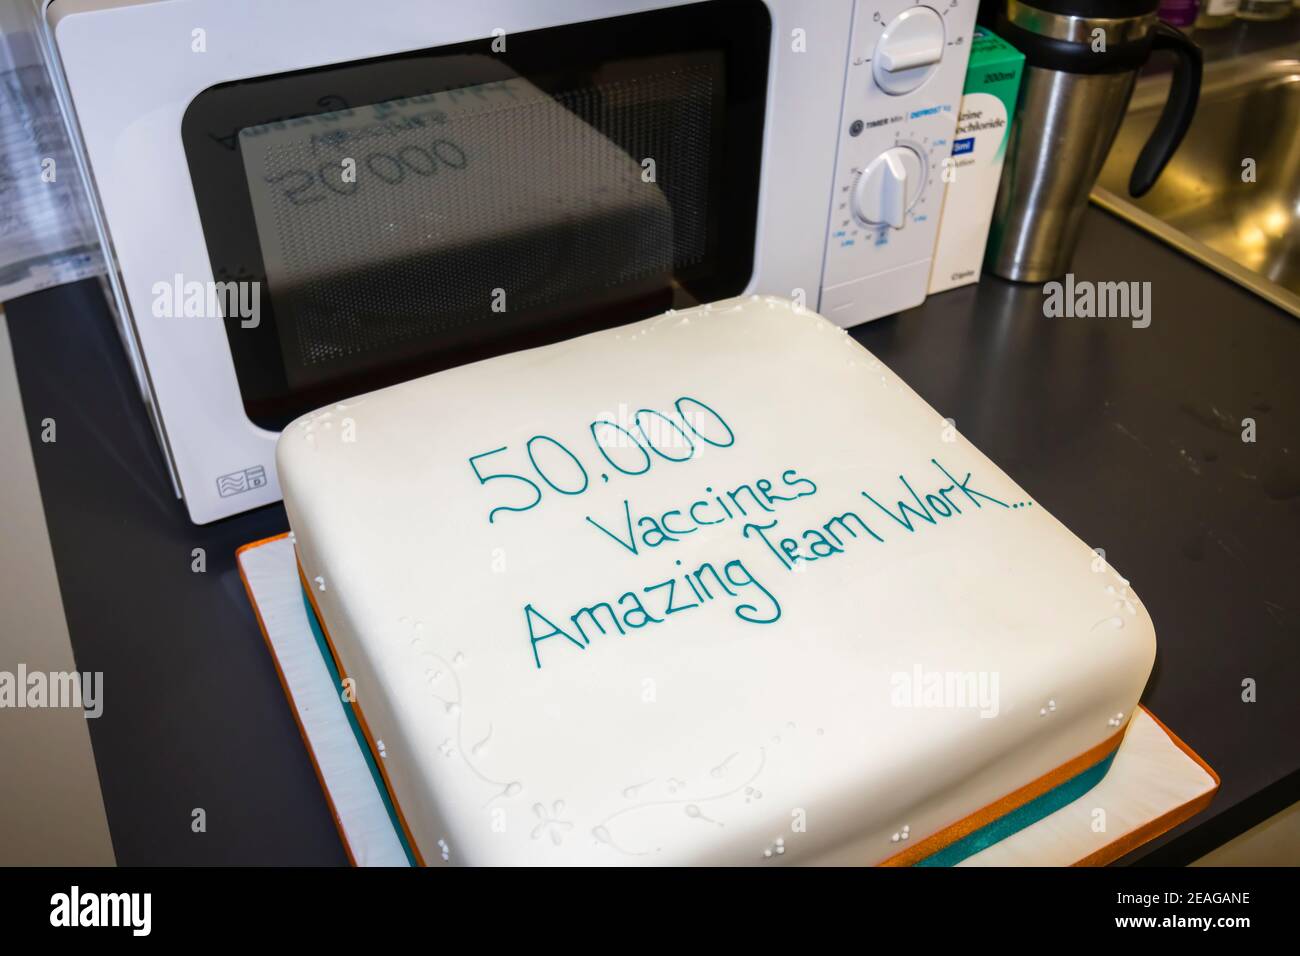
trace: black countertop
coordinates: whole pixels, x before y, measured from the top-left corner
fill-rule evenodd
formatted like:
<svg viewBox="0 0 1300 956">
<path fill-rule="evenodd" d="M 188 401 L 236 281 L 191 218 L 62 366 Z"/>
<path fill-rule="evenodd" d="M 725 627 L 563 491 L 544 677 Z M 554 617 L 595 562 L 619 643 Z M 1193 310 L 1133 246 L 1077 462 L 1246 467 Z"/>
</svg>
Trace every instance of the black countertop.
<svg viewBox="0 0 1300 956">
<path fill-rule="evenodd" d="M 1223 787 L 1209 810 L 1125 859 L 1131 863 L 1185 863 L 1300 798 L 1300 610 L 1295 553 L 1300 533 L 1300 322 L 1103 212 L 1091 209 L 1073 269 L 1077 279 L 1151 282 L 1152 324 L 1142 330 L 1121 319 L 1044 318 L 1042 289 L 992 279 L 931 298 L 917 309 L 859 327 L 852 332 L 1047 508 L 1132 581 L 1156 623 L 1160 652 L 1143 702 L 1219 772 Z M 202 527 L 192 526 L 172 491 L 99 287 L 88 282 L 35 294 L 6 305 L 24 403 L 70 633 L 79 669 L 105 672 L 105 714 L 89 726 L 119 864 L 344 864 L 347 859 L 234 566 L 235 548 L 288 527 L 279 505 Z M 56 418 L 58 442 L 40 441 L 41 421 Z M 1256 421 L 1257 442 L 1242 442 L 1242 419 Z M 195 547 L 206 550 L 206 573 L 191 570 Z M 196 808 L 206 811 L 207 832 L 190 829 Z M 1257 701 L 1241 700 L 1246 679 L 1257 682 Z"/>
</svg>

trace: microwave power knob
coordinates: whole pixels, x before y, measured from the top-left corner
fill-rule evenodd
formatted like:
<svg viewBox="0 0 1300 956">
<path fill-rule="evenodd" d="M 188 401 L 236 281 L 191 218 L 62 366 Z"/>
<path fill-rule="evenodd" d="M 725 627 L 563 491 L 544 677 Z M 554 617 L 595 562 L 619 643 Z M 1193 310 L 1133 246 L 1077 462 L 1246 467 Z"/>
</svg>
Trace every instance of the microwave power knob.
<svg viewBox="0 0 1300 956">
<path fill-rule="evenodd" d="M 946 35 L 943 19 L 934 9 L 926 6 L 914 6 L 901 13 L 887 24 L 880 36 L 872 56 L 872 71 L 875 82 L 885 92 L 892 95 L 902 95 L 918 88 L 934 73 L 943 56 Z"/>
<path fill-rule="evenodd" d="M 925 174 L 925 161 L 917 151 L 905 144 L 890 148 L 874 158 L 859 174 L 851 193 L 851 210 L 862 223 L 869 225 L 888 225 L 896 229 L 903 229 L 906 213 L 916 202 L 922 191 Z"/>
</svg>

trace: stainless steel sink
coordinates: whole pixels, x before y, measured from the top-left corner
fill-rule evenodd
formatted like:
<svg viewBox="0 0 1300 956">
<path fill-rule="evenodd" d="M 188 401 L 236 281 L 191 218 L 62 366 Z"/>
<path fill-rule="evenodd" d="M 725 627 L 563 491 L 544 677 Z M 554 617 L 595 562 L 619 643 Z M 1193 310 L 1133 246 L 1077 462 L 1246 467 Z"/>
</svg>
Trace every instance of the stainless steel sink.
<svg viewBox="0 0 1300 956">
<path fill-rule="evenodd" d="M 1300 317 L 1300 43 L 1206 66 L 1198 111 L 1186 138 L 1152 190 L 1139 200 L 1128 196 L 1127 184 L 1134 162 L 1155 123 L 1168 91 L 1168 76 L 1151 76 L 1139 81 L 1126 118 L 1091 195 L 1093 201 L 1290 312 Z M 1254 160 L 1254 182 L 1242 181 L 1245 160 Z"/>
</svg>

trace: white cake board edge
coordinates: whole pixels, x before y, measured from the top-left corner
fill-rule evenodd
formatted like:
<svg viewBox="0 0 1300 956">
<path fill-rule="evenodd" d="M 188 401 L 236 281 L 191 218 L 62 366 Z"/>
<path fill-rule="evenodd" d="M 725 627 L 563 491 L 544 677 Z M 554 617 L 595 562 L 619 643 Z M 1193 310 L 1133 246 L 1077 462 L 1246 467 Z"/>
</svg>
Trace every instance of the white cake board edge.
<svg viewBox="0 0 1300 956">
<path fill-rule="evenodd" d="M 239 571 L 351 863 L 358 866 L 408 866 L 407 857 L 365 756 L 348 719 L 342 695 L 322 657 L 305 610 L 293 541 L 287 534 L 244 546 L 237 552 Z M 1107 776 L 1079 799 L 961 862 L 958 866 L 1049 866 L 1104 865 L 1135 849 L 1203 809 L 1218 789 L 1219 779 L 1209 767 L 1143 707 L 1134 714 Z"/>
<path fill-rule="evenodd" d="M 237 553 L 239 569 L 286 694 L 335 821 L 341 839 L 352 863 L 358 866 L 409 866 L 406 854 L 345 711 L 341 688 L 336 685 L 313 636 L 305 609 L 292 540 L 287 535 L 246 546 Z"/>
</svg>

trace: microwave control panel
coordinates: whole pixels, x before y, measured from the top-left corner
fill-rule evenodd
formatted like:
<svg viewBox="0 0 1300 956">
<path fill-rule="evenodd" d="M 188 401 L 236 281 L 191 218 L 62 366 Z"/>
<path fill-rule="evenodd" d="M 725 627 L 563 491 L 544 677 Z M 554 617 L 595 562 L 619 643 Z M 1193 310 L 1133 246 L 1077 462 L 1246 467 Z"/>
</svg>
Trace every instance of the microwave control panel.
<svg viewBox="0 0 1300 956">
<path fill-rule="evenodd" d="M 855 5 L 822 282 L 820 312 L 845 328 L 920 304 L 925 297 L 943 197 L 944 175 L 961 100 L 977 6 L 976 0 L 935 0 L 923 5 L 909 0 L 859 0 Z"/>
</svg>

